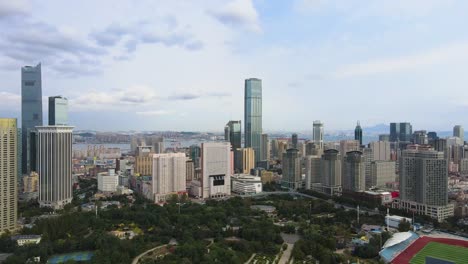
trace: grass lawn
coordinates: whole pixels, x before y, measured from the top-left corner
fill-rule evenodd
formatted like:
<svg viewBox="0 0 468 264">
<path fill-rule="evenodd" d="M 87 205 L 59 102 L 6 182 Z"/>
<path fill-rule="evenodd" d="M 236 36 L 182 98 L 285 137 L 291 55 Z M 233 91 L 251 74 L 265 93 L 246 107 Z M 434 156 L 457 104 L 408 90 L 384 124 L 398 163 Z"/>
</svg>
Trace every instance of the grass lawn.
<svg viewBox="0 0 468 264">
<path fill-rule="evenodd" d="M 468 263 L 468 248 L 463 247 L 459 246 L 448 245 L 440 243 L 434 242 L 430 242 L 417 254 L 411 259 L 410 264 L 424 264 L 426 256 L 454 262 L 457 264 L 464 264 Z"/>
</svg>

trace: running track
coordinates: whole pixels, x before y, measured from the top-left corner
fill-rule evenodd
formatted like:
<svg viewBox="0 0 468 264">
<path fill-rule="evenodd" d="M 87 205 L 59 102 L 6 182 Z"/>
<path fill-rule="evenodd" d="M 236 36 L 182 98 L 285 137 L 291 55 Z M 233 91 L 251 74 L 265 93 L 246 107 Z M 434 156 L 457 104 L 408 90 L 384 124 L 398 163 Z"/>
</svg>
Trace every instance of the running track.
<svg viewBox="0 0 468 264">
<path fill-rule="evenodd" d="M 424 236 L 415 241 L 395 258 L 393 260 L 391 263 L 398 264 L 408 264 L 413 257 L 420 251 L 430 242 L 437 242 L 445 244 L 452 245 L 460 246 L 468 248 L 468 241 L 459 240 L 446 238 L 436 238 Z"/>
</svg>

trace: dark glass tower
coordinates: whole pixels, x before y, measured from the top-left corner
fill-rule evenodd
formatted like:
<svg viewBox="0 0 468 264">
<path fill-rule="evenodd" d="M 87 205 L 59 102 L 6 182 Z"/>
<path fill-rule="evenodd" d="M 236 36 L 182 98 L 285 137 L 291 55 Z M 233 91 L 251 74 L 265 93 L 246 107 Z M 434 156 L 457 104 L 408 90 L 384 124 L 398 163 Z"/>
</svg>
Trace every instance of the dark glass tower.
<svg viewBox="0 0 468 264">
<path fill-rule="evenodd" d="M 390 141 L 393 142 L 399 141 L 406 142 L 410 142 L 412 137 L 412 127 L 410 123 L 406 122 L 402 123 L 390 123 Z"/>
<path fill-rule="evenodd" d="M 254 149 L 255 153 L 255 164 L 259 161 L 263 160 L 265 158 L 261 156 L 261 146 L 262 124 L 262 83 L 260 79 L 252 78 L 245 80 L 245 102 L 244 106 L 245 138 L 245 147 L 250 147 Z"/>
<path fill-rule="evenodd" d="M 357 125 L 354 132 L 355 138 L 355 140 L 359 141 L 359 144 L 361 147 L 362 143 L 362 129 L 360 125 L 360 123 L 358 120 Z"/>
<path fill-rule="evenodd" d="M 32 158 L 32 138 L 31 132 L 33 132 L 36 126 L 43 126 L 42 101 L 41 69 L 41 63 L 36 66 L 24 66 L 21 70 L 21 82 L 22 114 L 22 163 L 21 165 L 23 174 L 29 174 L 31 170 L 31 165 L 36 163 L 30 159 Z"/>
<path fill-rule="evenodd" d="M 59 96 L 52 96 L 54 97 L 49 97 L 49 108 L 48 116 L 49 118 L 48 123 L 50 126 L 61 125 L 59 126 L 64 126 L 68 124 L 68 102 L 67 98 Z"/>
<path fill-rule="evenodd" d="M 292 133 L 292 148 L 297 149 L 298 143 L 298 135 L 294 133 L 293 135 Z"/>
<path fill-rule="evenodd" d="M 241 148 L 241 122 L 240 120 L 238 121 L 230 121 L 226 124 L 225 135 L 225 140 L 230 142 L 233 150 L 235 150 L 239 148 Z"/>
</svg>

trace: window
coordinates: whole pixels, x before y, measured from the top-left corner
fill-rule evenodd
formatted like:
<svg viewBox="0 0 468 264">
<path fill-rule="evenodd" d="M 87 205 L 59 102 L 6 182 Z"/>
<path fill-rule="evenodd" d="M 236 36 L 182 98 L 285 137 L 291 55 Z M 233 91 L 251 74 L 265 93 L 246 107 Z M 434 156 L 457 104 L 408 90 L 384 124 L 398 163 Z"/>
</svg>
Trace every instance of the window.
<svg viewBox="0 0 468 264">
<path fill-rule="evenodd" d="M 35 82 L 36 81 L 25 81 L 24 84 L 26 86 L 34 86 Z"/>
</svg>

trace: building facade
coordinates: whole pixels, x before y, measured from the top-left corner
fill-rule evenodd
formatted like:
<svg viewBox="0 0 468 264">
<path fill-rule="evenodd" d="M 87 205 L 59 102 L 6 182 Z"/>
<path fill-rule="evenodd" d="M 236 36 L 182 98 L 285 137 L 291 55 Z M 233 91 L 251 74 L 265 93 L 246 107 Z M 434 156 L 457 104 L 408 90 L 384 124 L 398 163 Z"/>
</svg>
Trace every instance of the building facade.
<svg viewBox="0 0 468 264">
<path fill-rule="evenodd" d="M 462 126 L 460 125 L 456 125 L 455 127 L 454 125 L 453 132 L 453 136 L 456 137 L 460 138 L 463 143 L 464 141 L 464 130 Z"/>
<path fill-rule="evenodd" d="M 31 141 L 35 136 L 30 134 L 34 130 L 36 126 L 43 126 L 42 97 L 41 70 L 41 64 L 34 66 L 26 66 L 22 67 L 21 72 L 21 110 L 22 146 L 22 166 L 23 174 L 29 174 L 31 171 L 31 159 L 35 158 L 34 154 L 35 150 L 30 147 L 36 143 Z"/>
<path fill-rule="evenodd" d="M 255 151 L 255 162 L 260 161 L 264 159 L 261 155 L 261 149 L 262 121 L 262 82 L 260 79 L 252 78 L 245 80 L 245 95 L 244 114 L 245 130 L 244 128 L 245 136 L 245 147 L 252 147 Z"/>
<path fill-rule="evenodd" d="M 396 172 L 395 174 L 396 167 L 396 163 L 393 161 L 388 161 L 376 160 L 378 161 L 373 161 L 371 164 L 371 168 L 370 187 L 385 187 L 387 183 L 391 182 L 395 182 L 396 178 Z"/>
<path fill-rule="evenodd" d="M 320 156 L 316 156 L 310 155 L 304 157 L 305 173 L 305 188 L 308 189 L 312 189 L 312 185 L 315 184 L 320 183 L 322 182 L 321 175 L 321 160 Z"/>
<path fill-rule="evenodd" d="M 411 124 L 407 122 L 402 122 L 404 123 L 390 123 L 390 141 L 393 142 L 400 141 L 405 142 L 409 142 L 411 141 L 412 133 L 412 126 Z"/>
<path fill-rule="evenodd" d="M 375 141 L 377 142 L 372 142 L 369 144 L 373 154 L 373 160 L 378 161 L 386 161 L 391 159 L 391 151 L 390 142 L 388 141 Z"/>
<path fill-rule="evenodd" d="M 261 146 L 262 152 L 261 156 L 263 157 L 262 161 L 269 161 L 270 159 L 270 145 L 268 137 L 268 134 L 263 133 L 262 136 L 262 142 Z"/>
<path fill-rule="evenodd" d="M 327 149 L 322 156 L 321 160 L 321 164 L 322 192 L 331 195 L 341 192 L 342 182 L 342 169 L 341 156 L 338 150 L 332 149 Z"/>
<path fill-rule="evenodd" d="M 358 121 L 354 131 L 354 139 L 359 142 L 360 147 L 362 144 L 363 133 L 362 129 L 360 125 L 360 122 Z"/>
<path fill-rule="evenodd" d="M 64 97 L 60 96 L 54 96 L 48 98 L 49 105 L 48 112 L 48 123 L 50 126 L 59 125 L 68 125 L 68 99 Z"/>
<path fill-rule="evenodd" d="M 283 155 L 283 160 L 282 164 L 283 166 L 282 170 L 283 176 L 281 182 L 281 187 L 295 190 L 302 187 L 301 170 L 301 160 L 299 157 L 299 150 L 292 148 L 286 151 Z"/>
<path fill-rule="evenodd" d="M 18 140 L 17 133 L 17 120 L 8 118 L 0 118 L 0 202 L 0 235 L 6 231 L 12 231 L 16 229 L 17 215 L 18 194 L 17 161 L 17 144 Z"/>
<path fill-rule="evenodd" d="M 261 192 L 262 192 L 262 182 L 261 177 L 249 175 L 247 174 L 234 174 L 231 178 L 232 193 L 233 192 L 238 194 L 245 195 L 257 194 Z"/>
<path fill-rule="evenodd" d="M 365 164 L 364 160 L 363 153 L 359 151 L 351 151 L 347 152 L 344 160 L 342 184 L 342 189 L 344 193 L 344 191 L 351 192 L 360 192 L 365 190 Z"/>
<path fill-rule="evenodd" d="M 72 179 L 72 147 L 73 127 L 67 126 L 36 126 L 37 134 L 37 171 L 39 175 L 39 203 L 41 207 L 50 207 L 56 209 L 60 209 L 72 201 L 73 195 L 72 188 L 73 184 Z"/>
<path fill-rule="evenodd" d="M 322 122 L 318 120 L 317 120 L 313 122 L 313 142 L 314 142 L 316 147 L 320 149 L 323 149 L 324 145 L 324 126 Z"/>
<path fill-rule="evenodd" d="M 238 173 L 249 174 L 251 170 L 251 169 L 255 168 L 255 152 L 253 148 L 241 148 L 236 150 L 237 163 L 235 163 L 235 171 L 240 172 Z"/>
<path fill-rule="evenodd" d="M 232 168 L 231 169 L 232 163 L 231 158 L 230 143 L 224 142 L 211 142 L 209 143 L 202 143 L 201 150 L 201 165 L 202 173 L 201 171 L 200 188 L 201 188 L 199 197 L 204 198 L 213 198 L 229 196 L 231 193 L 231 179 L 230 179 Z"/>
<path fill-rule="evenodd" d="M 172 195 L 182 195 L 186 193 L 186 163 L 187 159 L 184 153 L 165 153 L 163 154 L 157 154 L 153 155 L 153 171 L 152 184 L 154 196 L 154 201 L 157 203 L 165 203 Z"/>
<path fill-rule="evenodd" d="M 108 172 L 104 172 L 98 173 L 97 177 L 98 185 L 98 190 L 102 192 L 115 192 L 117 191 L 117 187 L 119 184 L 119 175 L 115 174 L 115 170 L 111 168 Z"/>
</svg>

